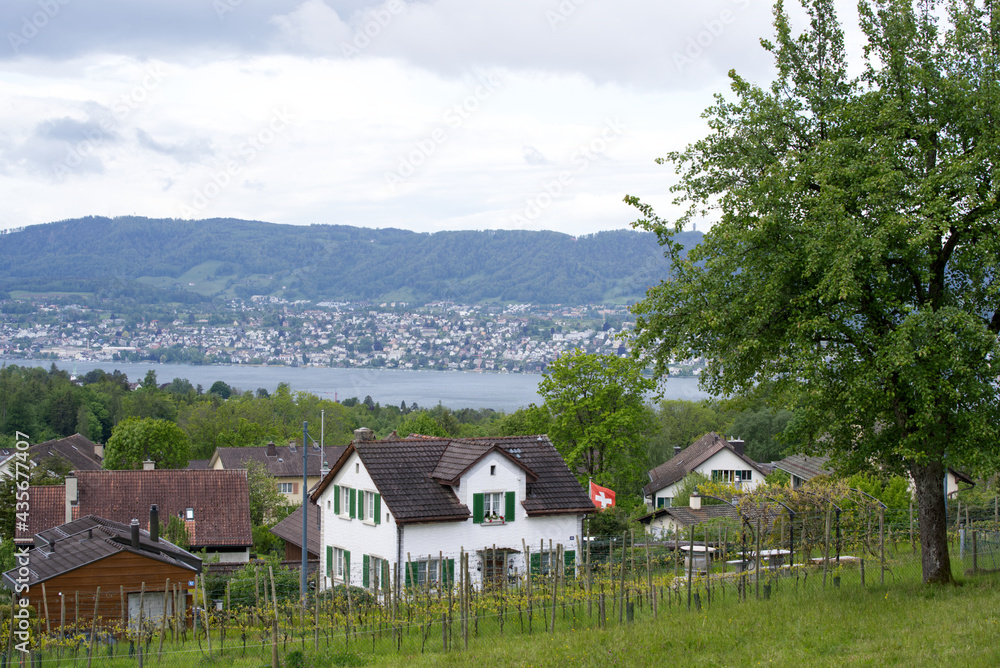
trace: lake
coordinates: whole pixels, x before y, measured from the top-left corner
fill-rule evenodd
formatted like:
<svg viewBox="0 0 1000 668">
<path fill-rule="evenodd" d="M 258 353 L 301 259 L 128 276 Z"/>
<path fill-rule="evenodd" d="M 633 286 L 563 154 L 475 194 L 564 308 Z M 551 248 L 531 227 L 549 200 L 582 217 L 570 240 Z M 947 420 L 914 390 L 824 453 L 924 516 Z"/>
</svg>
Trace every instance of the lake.
<svg viewBox="0 0 1000 668">
<path fill-rule="evenodd" d="M 175 378 L 187 379 L 195 386 L 201 384 L 206 392 L 214 382 L 221 380 L 234 388 L 253 391 L 261 387 L 272 393 L 280 382 L 288 383 L 293 391 L 302 391 L 333 400 L 341 400 L 351 397 L 362 399 L 367 396 L 384 405 L 417 404 L 422 407 L 431 407 L 439 403 L 453 410 L 463 408 L 490 408 L 510 412 L 534 403 L 542 403 L 536 389 L 543 376 L 536 374 L 517 374 L 439 371 L 305 367 L 275 367 L 240 365 L 178 365 L 153 363 L 95 362 L 55 360 L 56 367 L 80 375 L 99 368 L 109 373 L 116 369 L 126 374 L 131 382 L 141 381 L 150 369 L 154 370 L 160 383 L 170 382 Z M 698 386 L 696 377 L 676 377 L 668 380 L 663 386 L 664 398 L 697 400 L 709 397 Z M 49 368 L 54 361 L 12 359 L 2 363 Z"/>
</svg>

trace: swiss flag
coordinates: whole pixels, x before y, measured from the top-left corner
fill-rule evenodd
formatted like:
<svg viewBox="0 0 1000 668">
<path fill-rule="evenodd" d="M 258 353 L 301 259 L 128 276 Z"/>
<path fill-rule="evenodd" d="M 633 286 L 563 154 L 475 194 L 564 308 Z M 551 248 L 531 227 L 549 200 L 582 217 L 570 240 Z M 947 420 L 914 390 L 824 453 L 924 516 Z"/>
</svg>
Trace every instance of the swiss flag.
<svg viewBox="0 0 1000 668">
<path fill-rule="evenodd" d="M 592 501 L 597 508 L 602 510 L 615 505 L 615 493 L 613 490 L 594 484 L 591 480 L 590 485 L 590 496 Z"/>
</svg>

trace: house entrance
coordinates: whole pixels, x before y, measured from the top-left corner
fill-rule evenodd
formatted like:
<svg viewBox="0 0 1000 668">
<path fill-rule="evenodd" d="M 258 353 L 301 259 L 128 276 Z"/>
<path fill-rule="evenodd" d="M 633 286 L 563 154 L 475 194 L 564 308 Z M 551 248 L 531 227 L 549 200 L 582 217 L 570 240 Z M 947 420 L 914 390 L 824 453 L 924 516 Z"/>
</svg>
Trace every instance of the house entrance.
<svg viewBox="0 0 1000 668">
<path fill-rule="evenodd" d="M 513 555 L 518 554 L 517 550 L 501 548 L 482 550 L 481 555 L 483 586 L 487 588 L 503 586 L 505 577 L 509 583 L 515 583 L 517 578 L 517 569 L 514 563 Z"/>
</svg>

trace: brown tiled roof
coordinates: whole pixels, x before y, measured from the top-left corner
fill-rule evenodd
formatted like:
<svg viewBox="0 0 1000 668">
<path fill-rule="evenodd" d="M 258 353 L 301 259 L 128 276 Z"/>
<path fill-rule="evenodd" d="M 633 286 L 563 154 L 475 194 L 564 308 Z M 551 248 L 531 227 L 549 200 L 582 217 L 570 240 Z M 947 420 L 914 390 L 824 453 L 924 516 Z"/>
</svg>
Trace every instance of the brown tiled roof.
<svg viewBox="0 0 1000 668">
<path fill-rule="evenodd" d="M 689 507 L 670 507 L 660 508 L 639 518 L 639 521 L 648 525 L 653 519 L 664 516 L 672 517 L 677 523 L 686 526 L 697 525 L 718 518 L 726 518 L 739 519 L 739 513 L 733 506 L 725 504 L 705 505 L 699 510 L 695 510 Z"/>
<path fill-rule="evenodd" d="M 151 541 L 147 532 L 140 530 L 140 544 L 138 549 L 131 547 L 131 529 L 128 525 L 89 515 L 68 523 L 63 523 L 42 533 L 37 547 L 28 553 L 29 578 L 26 584 L 31 586 L 120 552 L 126 551 L 188 570 L 195 573 L 201 572 L 201 559 L 161 538 L 158 542 Z M 19 577 L 18 568 L 3 573 L 3 582 L 12 589 Z"/>
<path fill-rule="evenodd" d="M 161 523 L 166 524 L 172 514 L 184 519 L 187 507 L 194 510 L 194 521 L 185 521 L 192 547 L 251 546 L 252 542 L 249 503 L 249 489 L 245 470 L 160 470 L 80 471 L 76 473 L 79 503 L 73 508 L 74 518 L 94 514 L 114 521 L 128 523 L 135 517 L 144 529 L 148 529 L 150 505 L 157 504 Z M 65 486 L 52 486 L 45 488 L 32 488 L 39 497 L 32 497 L 30 532 L 18 532 L 19 541 L 65 522 Z"/>
<path fill-rule="evenodd" d="M 449 486 L 438 481 L 463 473 L 470 465 L 492 449 L 496 449 L 523 467 L 527 471 L 526 497 L 521 503 L 529 515 L 593 513 L 594 507 L 588 496 L 546 436 L 534 435 L 502 438 L 449 439 L 421 436 L 412 436 L 402 440 L 353 442 L 312 494 L 316 500 L 352 452 L 357 452 L 387 506 L 399 523 L 464 520 L 471 516 L 470 509 L 459 501 Z"/>
<path fill-rule="evenodd" d="M 301 548 L 302 540 L 302 507 L 301 505 L 283 520 L 270 529 L 271 533 L 285 541 Z M 314 503 L 310 501 L 308 509 L 309 513 L 307 532 L 308 553 L 320 556 L 320 533 L 321 529 L 320 508 Z"/>
<path fill-rule="evenodd" d="M 457 439 L 450 441 L 431 475 L 432 478 L 444 484 L 457 485 L 462 475 L 477 462 L 489 453 L 495 451 L 508 458 L 525 471 L 530 481 L 537 481 L 537 475 L 527 467 L 523 460 L 512 455 L 508 451 L 491 440 L 482 439 L 472 440 Z"/>
<path fill-rule="evenodd" d="M 831 475 L 833 471 L 827 468 L 830 458 L 827 456 L 811 456 L 795 454 L 774 463 L 775 468 L 785 471 L 805 481 L 807 481 L 819 475 Z"/>
<path fill-rule="evenodd" d="M 55 456 L 67 460 L 71 466 L 72 470 L 99 470 L 102 466 L 102 461 L 95 453 L 95 444 L 85 437 L 77 433 L 71 436 L 59 439 L 55 439 L 31 446 L 28 450 L 28 459 L 36 465 L 48 456 Z M 13 454 L 14 450 L 7 448 L 0 451 L 0 457 L 5 458 Z"/>
<path fill-rule="evenodd" d="M 195 460 L 189 460 L 189 464 L 185 468 L 189 470 L 203 470 L 208 468 L 208 464 L 210 460 L 206 459 L 199 459 Z"/>
<path fill-rule="evenodd" d="M 27 526 L 23 528 L 21 524 L 17 523 L 15 529 L 15 542 L 19 544 L 31 544 L 35 534 L 64 523 L 66 519 L 65 508 L 65 485 L 51 485 L 49 486 L 29 486 L 28 491 L 29 496 L 28 519 Z"/>
<path fill-rule="evenodd" d="M 649 471 L 650 483 L 643 488 L 644 495 L 649 496 L 658 490 L 673 484 L 681 480 L 708 459 L 723 449 L 728 449 L 735 455 L 744 461 L 753 469 L 763 474 L 758 465 L 744 455 L 740 454 L 724 439 L 714 432 L 709 432 L 667 461 Z"/>
<path fill-rule="evenodd" d="M 275 447 L 276 456 L 267 456 L 267 446 L 256 447 L 252 446 L 226 447 L 217 448 L 216 453 L 224 469 L 235 469 L 246 468 L 245 462 L 253 461 L 265 464 L 269 474 L 275 477 L 290 477 L 302 475 L 302 448 L 297 446 L 293 452 L 288 445 Z M 324 458 L 329 469 L 337 461 L 347 446 L 324 446 L 325 457 L 320 457 L 320 448 L 316 446 L 309 446 L 307 458 L 307 475 L 320 477 Z"/>
</svg>

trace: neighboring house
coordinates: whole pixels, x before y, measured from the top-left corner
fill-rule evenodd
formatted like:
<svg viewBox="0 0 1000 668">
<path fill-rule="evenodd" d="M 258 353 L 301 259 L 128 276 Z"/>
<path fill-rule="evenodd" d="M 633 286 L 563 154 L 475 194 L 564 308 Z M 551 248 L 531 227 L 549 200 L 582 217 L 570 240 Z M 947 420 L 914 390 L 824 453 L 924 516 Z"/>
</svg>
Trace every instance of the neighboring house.
<svg viewBox="0 0 1000 668">
<path fill-rule="evenodd" d="M 166 526 L 173 515 L 185 525 L 191 551 L 205 550 L 221 562 L 247 562 L 253 542 L 250 519 L 249 492 L 246 471 L 186 470 L 102 470 L 98 471 L 78 471 L 67 477 L 64 485 L 29 487 L 28 530 L 18 532 L 14 540 L 19 544 L 32 544 L 34 535 L 86 515 L 93 515 L 124 523 L 138 518 L 144 529 L 149 530 L 147 514 L 151 505 L 158 505 L 160 521 Z"/>
<path fill-rule="evenodd" d="M 270 529 L 271 533 L 282 539 L 285 545 L 284 560 L 301 563 L 302 551 L 302 504 L 283 520 Z M 319 560 L 320 556 L 320 542 L 321 524 L 319 507 L 312 500 L 308 505 L 307 531 L 308 561 Z"/>
<path fill-rule="evenodd" d="M 17 567 L 2 574 L 4 587 L 17 591 L 19 585 L 29 586 L 20 595 L 30 601 L 40 619 L 45 615 L 46 605 L 42 602 L 44 584 L 49 620 L 56 626 L 64 613 L 69 623 L 91 619 L 94 611 L 94 596 L 100 587 L 101 594 L 97 608 L 98 616 L 113 623 L 123 618 L 122 595 L 124 591 L 129 619 L 137 620 L 142 595 L 143 619 L 155 620 L 162 617 L 164 609 L 171 615 L 174 603 L 187 611 L 195 577 L 202 569 L 201 559 L 158 536 L 140 529 L 138 522 L 126 524 L 91 515 L 45 530 L 35 537 L 36 547 L 28 552 L 26 573 Z M 172 592 L 179 583 L 181 593 L 166 596 L 168 578 Z M 73 604 L 61 607 L 62 601 Z"/>
<path fill-rule="evenodd" d="M 792 455 L 774 463 L 774 467 L 790 473 L 792 489 L 797 489 L 816 476 L 834 476 L 834 470 L 827 468 L 831 457 L 825 456 Z M 946 477 L 946 493 L 949 498 L 955 496 L 961 489 L 960 485 L 966 485 L 968 489 L 974 487 L 976 483 L 968 474 L 948 467 Z M 910 487 L 912 492 L 913 485 L 911 480 Z"/>
<path fill-rule="evenodd" d="M 689 507 L 672 507 L 666 506 L 658 508 L 639 518 L 639 522 L 645 525 L 648 533 L 661 536 L 685 530 L 693 525 L 701 524 L 713 519 L 728 518 L 739 520 L 739 514 L 736 508 L 728 504 L 720 504 L 718 505 L 705 505 L 696 510 Z"/>
<path fill-rule="evenodd" d="M 540 554 L 540 544 L 564 544 L 566 567 L 573 568 L 584 517 L 595 509 L 593 503 L 546 436 L 452 439 L 411 435 L 404 439 L 373 441 L 370 430 L 357 430 L 356 437 L 311 495 L 321 508 L 321 572 L 335 584 L 351 583 L 374 589 L 388 587 L 387 574 L 395 586 L 450 581 L 457 577 L 454 569 L 462 549 L 469 554 L 472 584 L 497 583 L 524 572 L 529 563 L 533 570 L 547 570 L 550 553 Z M 531 551 L 530 561 L 525 558 L 524 545 Z"/>
<path fill-rule="evenodd" d="M 302 464 L 303 450 L 292 441 L 286 446 L 277 446 L 271 441 L 264 447 L 221 447 L 216 449 L 206 468 L 218 470 L 247 469 L 247 463 L 252 461 L 264 464 L 269 474 L 274 477 L 279 491 L 285 495 L 287 502 L 293 505 L 300 505 L 302 501 L 302 492 L 303 468 Z M 307 470 L 307 491 L 320 482 L 322 476 L 340 456 L 348 446 L 324 446 L 322 457 L 320 447 L 315 445 L 306 448 Z"/>
<path fill-rule="evenodd" d="M 811 479 L 817 476 L 832 476 L 834 472 L 826 467 L 830 458 L 826 456 L 812 456 L 795 454 L 774 463 L 774 468 L 789 473 L 792 489 L 798 489 Z"/>
<path fill-rule="evenodd" d="M 102 466 L 104 446 L 96 444 L 78 433 L 68 437 L 48 441 L 30 446 L 27 451 L 27 459 L 30 463 L 29 468 L 33 468 L 49 457 L 57 457 L 65 460 L 71 470 L 100 470 Z M 17 456 L 18 450 L 11 448 L 2 448 L 0 452 L 0 475 L 6 475 L 14 470 L 10 466 L 20 458 Z"/>
<path fill-rule="evenodd" d="M 702 474 L 714 481 L 730 484 L 748 491 L 764 481 L 765 472 L 759 465 L 744 455 L 744 441 L 738 440 L 729 441 L 710 431 L 685 449 L 676 448 L 674 457 L 648 472 L 650 482 L 643 489 L 648 510 L 670 506 L 682 480 L 689 474 L 695 472 Z"/>
</svg>

